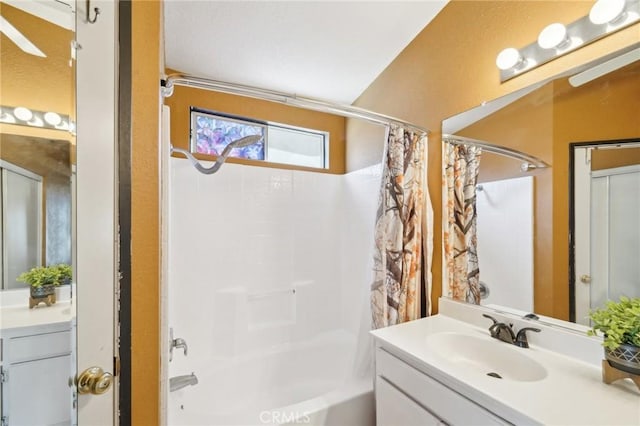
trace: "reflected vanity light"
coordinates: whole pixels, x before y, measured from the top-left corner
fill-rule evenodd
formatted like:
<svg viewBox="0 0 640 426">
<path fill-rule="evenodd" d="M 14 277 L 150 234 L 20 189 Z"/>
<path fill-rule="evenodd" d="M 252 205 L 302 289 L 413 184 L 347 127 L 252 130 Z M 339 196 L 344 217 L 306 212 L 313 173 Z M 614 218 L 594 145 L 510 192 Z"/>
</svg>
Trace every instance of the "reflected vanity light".
<svg viewBox="0 0 640 426">
<path fill-rule="evenodd" d="M 21 106 L 17 107 L 5 106 L 0 106 L 0 123 L 19 125 L 67 131 L 73 132 L 72 130 L 74 127 L 68 116 L 50 111 L 38 111 L 29 109 Z"/>
<path fill-rule="evenodd" d="M 504 82 L 521 74 L 586 45 L 636 23 L 640 21 L 640 0 L 598 0 L 593 5 L 589 14 L 567 25 L 558 22 L 550 24 L 543 29 L 535 42 L 521 48 L 506 48 L 497 55 L 496 64 L 500 71 L 500 81 Z"/>
<path fill-rule="evenodd" d="M 57 126 L 61 124 L 62 120 L 62 119 L 59 114 L 58 114 L 54 112 L 46 112 L 44 115 L 44 121 L 53 126 Z"/>
<path fill-rule="evenodd" d="M 13 114 L 18 120 L 25 121 L 27 122 L 33 118 L 33 114 L 32 111 L 27 108 L 23 107 L 17 107 L 13 109 Z"/>
</svg>

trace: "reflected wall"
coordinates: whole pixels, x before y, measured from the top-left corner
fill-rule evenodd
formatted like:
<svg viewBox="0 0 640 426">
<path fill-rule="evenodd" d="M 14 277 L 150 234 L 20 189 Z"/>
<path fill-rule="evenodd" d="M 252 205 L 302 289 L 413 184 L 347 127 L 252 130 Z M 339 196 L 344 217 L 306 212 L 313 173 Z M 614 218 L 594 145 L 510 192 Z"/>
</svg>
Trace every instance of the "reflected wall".
<svg viewBox="0 0 640 426">
<path fill-rule="evenodd" d="M 534 226 L 535 231 L 534 260 L 534 309 L 536 313 L 568 321 L 570 316 L 569 263 L 569 156 L 571 143 L 608 140 L 627 139 L 640 136 L 640 123 L 637 118 L 640 107 L 640 63 L 636 63 L 579 87 L 574 88 L 564 79 L 555 80 L 491 115 L 456 133 L 512 148 L 534 155 L 551 164 L 550 168 L 531 172 L 535 179 L 534 209 L 535 213 Z M 480 182 L 519 176 L 518 162 L 488 154 L 483 156 L 479 178 Z"/>
</svg>

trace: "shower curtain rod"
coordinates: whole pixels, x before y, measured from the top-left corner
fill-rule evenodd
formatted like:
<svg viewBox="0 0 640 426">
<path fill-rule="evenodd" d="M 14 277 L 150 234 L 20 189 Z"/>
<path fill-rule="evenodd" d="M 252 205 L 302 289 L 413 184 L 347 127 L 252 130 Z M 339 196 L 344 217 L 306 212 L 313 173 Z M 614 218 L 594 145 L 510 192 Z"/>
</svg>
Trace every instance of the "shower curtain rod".
<svg viewBox="0 0 640 426">
<path fill-rule="evenodd" d="M 528 171 L 533 169 L 550 167 L 547 163 L 538 158 L 514 149 L 479 140 L 455 135 L 443 134 L 442 141 L 458 145 L 471 145 L 480 147 L 485 151 L 523 161 L 523 163 L 521 167 L 522 171 Z"/>
<path fill-rule="evenodd" d="M 428 134 L 432 133 L 428 129 L 400 119 L 353 106 L 328 102 L 323 100 L 306 97 L 265 89 L 214 80 L 182 74 L 171 74 L 165 80 L 161 80 L 162 92 L 164 97 L 170 97 L 173 93 L 174 86 L 179 85 L 255 98 L 321 112 L 329 113 L 351 118 L 361 119 L 381 125 L 395 124 Z"/>
</svg>

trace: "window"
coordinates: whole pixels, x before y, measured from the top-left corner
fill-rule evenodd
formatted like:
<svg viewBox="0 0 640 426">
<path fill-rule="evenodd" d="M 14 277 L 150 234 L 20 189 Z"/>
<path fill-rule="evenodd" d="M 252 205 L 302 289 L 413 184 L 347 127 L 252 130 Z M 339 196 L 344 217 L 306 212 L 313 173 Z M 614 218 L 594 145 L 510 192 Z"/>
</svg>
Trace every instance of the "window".
<svg viewBox="0 0 640 426">
<path fill-rule="evenodd" d="M 220 155 L 226 146 L 233 141 L 247 136 L 256 135 L 262 136 L 261 141 L 253 145 L 232 149 L 230 156 L 231 157 L 316 168 L 328 168 L 328 152 L 329 134 L 325 132 L 307 129 L 203 110 L 191 107 L 191 152 L 210 155 Z"/>
</svg>

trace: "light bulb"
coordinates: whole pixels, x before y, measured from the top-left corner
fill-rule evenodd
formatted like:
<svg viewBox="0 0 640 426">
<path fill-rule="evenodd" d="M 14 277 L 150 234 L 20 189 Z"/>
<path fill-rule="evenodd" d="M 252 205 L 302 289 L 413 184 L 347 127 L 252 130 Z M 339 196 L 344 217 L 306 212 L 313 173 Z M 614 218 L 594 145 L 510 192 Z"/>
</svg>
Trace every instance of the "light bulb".
<svg viewBox="0 0 640 426">
<path fill-rule="evenodd" d="M 569 41 L 567 34 L 567 29 L 563 24 L 559 23 L 553 23 L 544 28 L 540 33 L 538 39 L 538 44 L 541 48 L 546 49 L 556 48 L 561 46 L 565 43 Z"/>
<path fill-rule="evenodd" d="M 592 7 L 589 14 L 589 19 L 593 24 L 600 25 L 608 23 L 617 20 L 624 12 L 626 1 L 624 0 L 598 0 Z"/>
<path fill-rule="evenodd" d="M 501 70 L 507 70 L 516 66 L 524 61 L 518 50 L 514 48 L 506 48 L 499 53 L 496 59 L 496 66 Z"/>
<path fill-rule="evenodd" d="M 14 113 L 15 117 L 22 121 L 28 121 L 32 119 L 33 115 L 33 113 L 28 108 L 22 107 L 17 107 L 14 109 Z"/>
<path fill-rule="evenodd" d="M 57 126 L 61 123 L 62 119 L 59 114 L 58 114 L 54 112 L 46 112 L 44 115 L 44 120 L 49 124 L 53 126 Z"/>
</svg>

